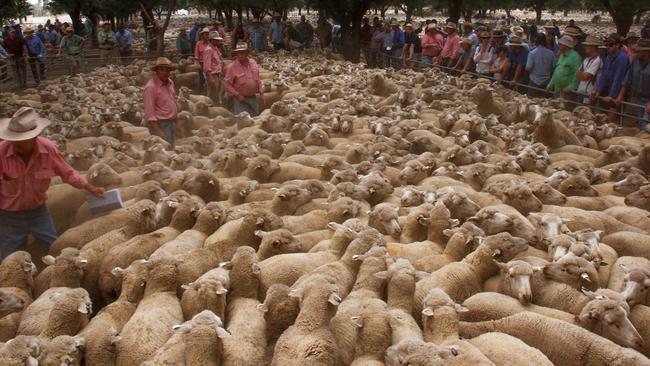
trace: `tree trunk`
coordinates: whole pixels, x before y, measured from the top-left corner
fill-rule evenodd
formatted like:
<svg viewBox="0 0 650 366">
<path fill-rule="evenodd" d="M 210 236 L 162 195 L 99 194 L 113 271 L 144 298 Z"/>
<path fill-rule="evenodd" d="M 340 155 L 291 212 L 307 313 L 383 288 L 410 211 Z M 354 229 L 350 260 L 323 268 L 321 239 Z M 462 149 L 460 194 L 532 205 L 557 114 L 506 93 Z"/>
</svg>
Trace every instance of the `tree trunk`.
<svg viewBox="0 0 650 366">
<path fill-rule="evenodd" d="M 380 11 L 380 15 L 382 19 L 385 19 L 387 8 L 388 7 L 381 7 L 379 9 Z"/>
<path fill-rule="evenodd" d="M 232 9 L 226 9 L 224 12 L 225 21 L 227 29 L 233 29 L 233 22 Z"/>
<path fill-rule="evenodd" d="M 536 17 L 536 24 L 541 24 L 542 14 L 542 8 L 535 7 Z"/>
<path fill-rule="evenodd" d="M 569 10 L 568 12 L 568 10 L 564 10 L 564 14 L 563 12 L 564 17 L 568 17 Z"/>
<path fill-rule="evenodd" d="M 341 27 L 341 31 L 342 51 L 344 58 L 348 61 L 356 63 L 360 62 L 360 19 L 357 21 L 353 21 L 351 25 L 342 22 Z"/>
<path fill-rule="evenodd" d="M 507 18 L 510 18 L 511 16 L 511 10 L 509 9 L 505 9 L 506 14 Z M 480 10 L 479 12 L 479 17 L 482 17 Z"/>
<path fill-rule="evenodd" d="M 243 11 L 242 7 L 239 7 L 235 9 L 237 16 L 239 25 L 243 23 Z M 229 28 L 232 29 L 232 28 L 233 27 Z"/>
<path fill-rule="evenodd" d="M 463 11 L 463 17 L 466 22 L 471 22 L 472 14 L 473 14 L 473 10 L 471 9 L 466 9 L 464 10 Z"/>
<path fill-rule="evenodd" d="M 174 11 L 176 7 L 176 0 L 169 0 L 168 3 L 167 12 L 164 23 L 162 25 L 157 34 L 157 56 L 162 58 L 164 51 L 164 36 L 165 32 L 169 25 L 171 16 Z"/>
<path fill-rule="evenodd" d="M 633 23 L 635 13 L 634 12 L 634 2 L 637 0 L 620 0 L 615 3 L 616 7 L 611 4 L 609 0 L 602 0 L 604 6 L 608 11 L 616 25 L 617 33 L 623 37 L 628 33 Z"/>
<path fill-rule="evenodd" d="M 404 12 L 405 12 L 406 19 L 406 23 L 411 23 L 412 16 L 413 12 L 413 9 L 411 7 L 407 7 Z"/>
<path fill-rule="evenodd" d="M 448 16 L 452 22 L 457 23 L 460 18 L 462 9 L 462 0 L 448 0 L 448 8 L 449 12 Z"/>
<path fill-rule="evenodd" d="M 209 9 L 208 10 L 209 19 L 212 19 L 212 11 L 213 10 Z"/>
<path fill-rule="evenodd" d="M 93 25 L 93 27 L 91 37 L 91 43 L 94 49 L 99 47 L 98 38 L 97 36 L 98 32 L 99 20 L 97 15 L 95 14 L 94 14 L 90 16 L 89 17 Z"/>
<path fill-rule="evenodd" d="M 80 2 L 77 1 L 70 14 L 72 25 L 76 34 L 81 34 L 83 27 L 81 20 L 81 7 Z"/>
</svg>

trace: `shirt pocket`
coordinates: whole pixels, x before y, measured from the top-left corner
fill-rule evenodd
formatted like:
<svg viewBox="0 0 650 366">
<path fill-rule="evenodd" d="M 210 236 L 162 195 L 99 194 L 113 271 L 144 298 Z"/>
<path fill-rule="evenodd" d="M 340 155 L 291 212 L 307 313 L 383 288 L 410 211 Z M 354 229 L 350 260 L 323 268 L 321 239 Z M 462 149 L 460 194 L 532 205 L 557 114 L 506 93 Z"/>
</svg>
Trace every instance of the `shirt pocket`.
<svg viewBox="0 0 650 366">
<path fill-rule="evenodd" d="M 20 190 L 21 181 L 15 177 L 10 177 L 6 175 L 0 175 L 0 196 L 7 198 L 12 198 L 17 196 Z"/>
<path fill-rule="evenodd" d="M 40 193 L 42 192 L 46 192 L 50 185 L 51 179 L 54 175 L 53 169 L 42 169 L 34 172 L 34 192 Z"/>
</svg>

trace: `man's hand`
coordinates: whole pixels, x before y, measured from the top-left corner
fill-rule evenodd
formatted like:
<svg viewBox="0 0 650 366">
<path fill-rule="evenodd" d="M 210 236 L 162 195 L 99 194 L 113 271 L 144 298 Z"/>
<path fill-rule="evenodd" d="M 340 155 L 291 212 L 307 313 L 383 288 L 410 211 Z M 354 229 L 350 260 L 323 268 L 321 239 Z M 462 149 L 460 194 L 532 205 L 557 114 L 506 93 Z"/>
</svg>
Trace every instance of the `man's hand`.
<svg viewBox="0 0 650 366">
<path fill-rule="evenodd" d="M 105 189 L 104 188 L 95 186 L 89 183 L 87 183 L 84 187 L 85 190 L 90 193 L 96 197 L 101 198 L 103 198 L 105 193 Z"/>
<path fill-rule="evenodd" d="M 508 84 L 512 87 L 514 87 L 516 85 L 516 81 L 515 80 L 511 80 Z"/>
<path fill-rule="evenodd" d="M 612 100 L 613 99 L 609 96 L 603 96 L 605 97 L 601 97 L 601 101 L 602 100 L 607 103 L 610 103 Z"/>
</svg>

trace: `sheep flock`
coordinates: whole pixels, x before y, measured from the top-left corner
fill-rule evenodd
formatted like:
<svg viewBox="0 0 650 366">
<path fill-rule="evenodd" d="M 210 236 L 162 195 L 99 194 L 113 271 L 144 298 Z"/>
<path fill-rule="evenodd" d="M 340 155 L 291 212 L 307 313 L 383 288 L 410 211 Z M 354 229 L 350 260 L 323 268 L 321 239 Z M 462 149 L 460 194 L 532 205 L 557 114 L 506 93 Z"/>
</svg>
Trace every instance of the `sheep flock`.
<svg viewBox="0 0 650 366">
<path fill-rule="evenodd" d="M 342 61 L 329 52 L 258 54 L 268 107 L 257 117 L 235 114 L 192 91 L 198 73 L 192 61 L 181 61 L 173 77 L 179 90 L 178 138 L 174 148 L 142 126 L 142 86 L 151 75 L 146 61 L 100 68 L 83 75 L 44 82 L 38 89 L 0 94 L 0 117 L 28 105 L 53 122 L 44 134 L 58 145 L 66 160 L 95 185 L 119 189 L 126 206 L 99 217 L 92 214 L 83 193 L 54 179 L 48 191 L 48 206 L 60 235 L 47 254 L 14 253 L 0 263 L 0 365 L 106 365 L 361 366 L 505 365 L 614 366 L 650 365 L 650 133 L 608 123 L 608 117 L 582 106 L 567 112 L 559 100 L 534 99 L 465 75 L 456 78 L 438 70 L 378 70 Z M 37 273 L 34 261 L 46 265 Z"/>
</svg>

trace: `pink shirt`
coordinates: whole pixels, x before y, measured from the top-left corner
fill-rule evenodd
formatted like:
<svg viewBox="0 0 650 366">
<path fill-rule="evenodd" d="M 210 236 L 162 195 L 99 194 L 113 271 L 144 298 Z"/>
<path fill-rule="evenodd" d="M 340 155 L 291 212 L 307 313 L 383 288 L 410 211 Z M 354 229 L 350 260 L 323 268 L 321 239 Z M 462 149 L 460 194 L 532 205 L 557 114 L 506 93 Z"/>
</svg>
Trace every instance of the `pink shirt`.
<svg viewBox="0 0 650 366">
<path fill-rule="evenodd" d="M 460 47 L 460 38 L 457 32 L 453 32 L 455 33 L 449 35 L 446 40 L 441 53 L 442 58 L 452 58 L 457 54 Z"/>
<path fill-rule="evenodd" d="M 175 120 L 177 115 L 176 95 L 174 88 L 174 84 L 172 80 L 169 80 L 165 85 L 155 74 L 150 81 L 144 86 L 144 121 L 146 122 L 168 120 Z"/>
<path fill-rule="evenodd" d="M 233 61 L 228 68 L 224 79 L 226 91 L 232 96 L 236 97 L 240 95 L 247 97 L 255 96 L 257 93 L 264 94 L 264 90 L 262 82 L 260 78 L 259 67 L 255 61 L 249 58 L 247 64 L 243 64 L 238 60 Z"/>
<path fill-rule="evenodd" d="M 434 57 L 438 55 L 441 51 L 444 45 L 444 38 L 440 33 L 436 32 L 433 36 L 429 34 L 425 34 L 422 39 L 422 55 L 430 57 Z M 424 47 L 429 44 L 434 44 L 434 47 Z"/>
<path fill-rule="evenodd" d="M 203 54 L 203 67 L 204 71 L 208 74 L 221 74 L 222 70 L 222 57 L 219 49 L 209 46 L 204 49 Z"/>
<path fill-rule="evenodd" d="M 36 141 L 37 145 L 27 164 L 20 156 L 16 154 L 12 143 L 6 141 L 0 142 L 0 210 L 16 212 L 33 209 L 43 205 L 47 199 L 47 191 L 50 185 L 51 178 L 56 175 L 60 176 L 63 181 L 77 188 L 82 188 L 87 184 L 87 180 L 83 177 L 68 164 L 63 159 L 55 144 L 46 138 L 38 137 Z"/>
<path fill-rule="evenodd" d="M 203 53 L 205 49 L 205 48 L 209 46 L 209 42 L 200 41 L 196 43 L 194 55 L 195 59 L 201 63 L 203 62 Z"/>
</svg>

